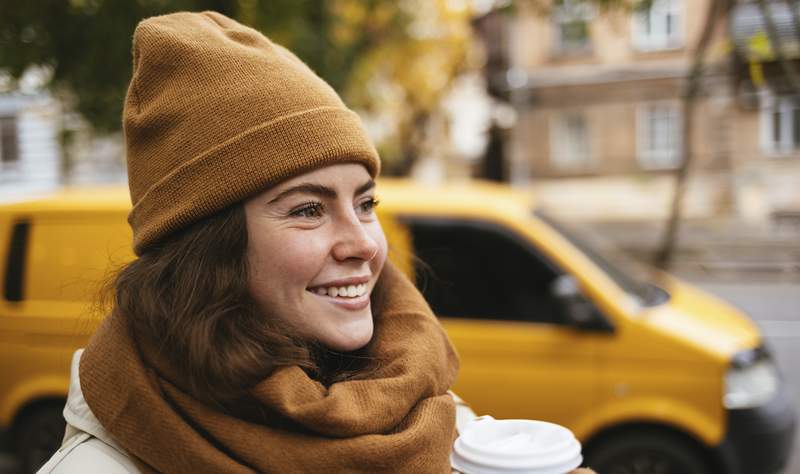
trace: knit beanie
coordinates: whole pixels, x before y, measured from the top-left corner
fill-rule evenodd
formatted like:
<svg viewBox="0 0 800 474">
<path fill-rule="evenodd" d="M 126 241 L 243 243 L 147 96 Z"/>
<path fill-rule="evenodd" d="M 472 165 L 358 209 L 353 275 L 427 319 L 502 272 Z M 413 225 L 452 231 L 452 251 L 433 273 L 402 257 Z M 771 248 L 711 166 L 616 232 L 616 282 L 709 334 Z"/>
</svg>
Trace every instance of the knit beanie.
<svg viewBox="0 0 800 474">
<path fill-rule="evenodd" d="M 379 158 L 357 115 L 345 106 L 334 90 L 293 54 L 256 31 L 216 12 L 191 13 L 183 12 L 146 19 L 138 24 L 133 37 L 133 73 L 124 105 L 123 124 L 126 146 L 129 185 L 133 207 L 128 219 L 133 231 L 136 254 L 170 234 L 286 179 L 323 166 L 346 162 L 363 164 L 373 178 L 379 173 Z"/>
</svg>

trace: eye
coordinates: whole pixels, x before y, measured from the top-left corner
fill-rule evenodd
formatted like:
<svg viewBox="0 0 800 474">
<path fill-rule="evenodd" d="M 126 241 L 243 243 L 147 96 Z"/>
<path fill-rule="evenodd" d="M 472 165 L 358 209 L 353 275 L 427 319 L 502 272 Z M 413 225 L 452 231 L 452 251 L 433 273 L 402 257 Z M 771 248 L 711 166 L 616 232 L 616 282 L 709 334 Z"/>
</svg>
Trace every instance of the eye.
<svg viewBox="0 0 800 474">
<path fill-rule="evenodd" d="M 378 200 L 374 198 L 370 198 L 359 204 L 359 210 L 365 214 L 369 214 L 374 211 L 375 207 L 379 204 Z"/>
<path fill-rule="evenodd" d="M 289 215 L 293 217 L 312 218 L 321 217 L 323 209 L 323 204 L 319 202 L 310 202 L 304 204 L 297 208 L 291 211 Z"/>
</svg>

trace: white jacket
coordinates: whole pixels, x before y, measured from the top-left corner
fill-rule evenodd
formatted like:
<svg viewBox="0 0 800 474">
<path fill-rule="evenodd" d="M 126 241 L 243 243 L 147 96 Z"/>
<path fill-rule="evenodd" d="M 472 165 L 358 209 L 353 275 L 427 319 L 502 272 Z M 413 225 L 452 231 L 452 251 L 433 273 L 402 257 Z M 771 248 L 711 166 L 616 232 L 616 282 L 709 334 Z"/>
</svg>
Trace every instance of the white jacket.
<svg viewBox="0 0 800 474">
<path fill-rule="evenodd" d="M 74 354 L 71 365 L 71 380 L 67 402 L 63 412 L 67 425 L 62 446 L 37 473 L 44 474 L 118 474 L 141 473 L 127 454 L 115 441 L 112 435 L 104 429 L 87 404 L 80 387 L 79 372 L 80 359 L 83 349 Z M 450 391 L 456 403 L 456 424 L 459 431 L 476 416 L 465 402 Z"/>
<path fill-rule="evenodd" d="M 116 442 L 113 437 L 100 423 L 94 415 L 85 400 L 80 386 L 79 373 L 79 364 L 83 349 L 74 352 L 71 367 L 71 379 L 67 402 L 63 412 L 67 425 L 61 448 L 40 469 L 38 473 L 68 474 L 75 473 L 98 474 L 102 473 L 113 474 L 139 473 L 140 471 L 127 454 Z"/>
</svg>

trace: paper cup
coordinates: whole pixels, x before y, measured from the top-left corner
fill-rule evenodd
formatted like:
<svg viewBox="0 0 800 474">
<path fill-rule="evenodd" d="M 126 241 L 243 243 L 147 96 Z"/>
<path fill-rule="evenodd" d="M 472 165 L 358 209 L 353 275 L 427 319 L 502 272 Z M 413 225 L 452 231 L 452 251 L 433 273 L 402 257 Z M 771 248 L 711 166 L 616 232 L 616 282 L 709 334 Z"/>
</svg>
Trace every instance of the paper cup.
<svg viewBox="0 0 800 474">
<path fill-rule="evenodd" d="M 559 425 L 542 421 L 526 420 L 498 420 L 488 416 L 479 418 L 467 425 L 456 441 L 451 456 L 451 464 L 454 469 L 465 474 L 566 474 L 582 464 L 581 445 L 569 429 Z"/>
</svg>

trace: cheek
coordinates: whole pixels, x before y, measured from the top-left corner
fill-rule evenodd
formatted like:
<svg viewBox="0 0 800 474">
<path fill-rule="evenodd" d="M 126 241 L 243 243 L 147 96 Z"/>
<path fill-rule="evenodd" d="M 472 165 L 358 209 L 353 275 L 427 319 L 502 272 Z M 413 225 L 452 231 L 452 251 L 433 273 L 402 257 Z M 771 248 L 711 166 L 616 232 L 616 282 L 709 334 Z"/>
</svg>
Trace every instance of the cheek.
<svg viewBox="0 0 800 474">
<path fill-rule="evenodd" d="M 387 256 L 388 250 L 388 246 L 386 238 L 380 223 L 376 221 L 367 228 L 367 232 L 371 238 L 375 241 L 378 247 L 378 251 L 375 257 L 371 263 L 372 268 L 374 273 L 378 273 L 382 268 Z"/>
<path fill-rule="evenodd" d="M 307 284 L 319 271 L 325 259 L 326 252 L 324 242 L 317 236 L 305 233 L 301 236 L 289 230 L 284 232 L 278 231 L 274 232 L 267 238 L 258 238 L 251 240 L 248 248 L 249 262 L 255 284 L 274 283 L 273 289 L 287 284 L 291 286 Z"/>
</svg>

